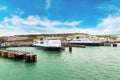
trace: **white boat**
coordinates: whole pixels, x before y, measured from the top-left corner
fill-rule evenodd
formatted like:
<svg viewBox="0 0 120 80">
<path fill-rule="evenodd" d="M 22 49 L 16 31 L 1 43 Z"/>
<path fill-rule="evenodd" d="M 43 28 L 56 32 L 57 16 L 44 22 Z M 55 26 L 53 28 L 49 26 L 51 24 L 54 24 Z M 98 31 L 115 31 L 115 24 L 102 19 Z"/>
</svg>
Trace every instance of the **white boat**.
<svg viewBox="0 0 120 80">
<path fill-rule="evenodd" d="M 38 48 L 46 50 L 55 51 L 59 51 L 63 50 L 63 48 L 61 44 L 61 40 L 60 39 L 50 38 L 40 38 L 42 39 L 35 40 L 33 44 L 35 46 Z"/>
<path fill-rule="evenodd" d="M 100 46 L 100 42 L 97 42 L 91 39 L 87 38 L 83 38 L 79 39 L 76 39 L 69 41 L 69 44 L 75 45 L 79 45 L 92 46 Z"/>
</svg>

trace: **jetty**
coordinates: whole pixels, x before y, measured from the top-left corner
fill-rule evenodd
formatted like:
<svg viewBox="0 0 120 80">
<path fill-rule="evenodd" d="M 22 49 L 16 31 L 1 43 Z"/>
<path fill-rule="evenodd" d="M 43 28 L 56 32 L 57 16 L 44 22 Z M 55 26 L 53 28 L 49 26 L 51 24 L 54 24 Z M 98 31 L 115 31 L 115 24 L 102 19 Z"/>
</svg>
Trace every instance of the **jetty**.
<svg viewBox="0 0 120 80">
<path fill-rule="evenodd" d="M 103 42 L 99 44 L 101 45 L 99 46 L 107 46 L 112 47 L 110 46 L 114 47 L 117 47 L 119 45 L 117 43 L 113 42 Z"/>
<path fill-rule="evenodd" d="M 25 63 L 30 63 L 37 62 L 37 55 L 32 53 L 19 51 L 13 50 L 0 49 L 0 57 L 8 58 L 9 59 L 20 60 L 24 60 Z"/>
<path fill-rule="evenodd" d="M 65 43 L 63 44 L 62 45 L 62 46 L 67 47 L 77 47 L 82 48 L 86 48 L 86 46 L 85 45 L 81 45 L 73 44 Z"/>
</svg>

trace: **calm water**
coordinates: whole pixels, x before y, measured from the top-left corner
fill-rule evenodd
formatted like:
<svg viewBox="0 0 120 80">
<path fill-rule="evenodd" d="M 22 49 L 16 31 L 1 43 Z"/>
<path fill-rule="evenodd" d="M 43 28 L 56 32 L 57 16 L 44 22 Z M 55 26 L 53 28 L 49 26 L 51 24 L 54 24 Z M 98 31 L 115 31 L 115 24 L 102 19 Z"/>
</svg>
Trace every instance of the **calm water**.
<svg viewBox="0 0 120 80">
<path fill-rule="evenodd" d="M 38 55 L 38 62 L 36 63 L 29 64 L 25 64 L 24 61 L 16 61 L 8 59 L 2 58 L 0 56 L 0 80 L 120 80 L 120 47 L 96 47 L 78 48 L 73 48 L 72 54 L 71 52 L 70 54 L 68 48 L 66 48 L 66 50 L 62 52 L 57 52 L 45 51 L 37 49 L 33 47 L 19 47 L 15 48 L 7 48 L 9 49 L 32 52 Z"/>
</svg>

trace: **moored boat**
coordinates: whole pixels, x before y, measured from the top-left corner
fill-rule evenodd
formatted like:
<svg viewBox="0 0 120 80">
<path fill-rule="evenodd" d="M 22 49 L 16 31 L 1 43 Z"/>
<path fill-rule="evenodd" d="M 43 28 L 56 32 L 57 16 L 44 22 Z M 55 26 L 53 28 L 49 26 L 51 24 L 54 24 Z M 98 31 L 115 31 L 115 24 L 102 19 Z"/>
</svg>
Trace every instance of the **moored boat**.
<svg viewBox="0 0 120 80">
<path fill-rule="evenodd" d="M 76 39 L 69 41 L 69 44 L 75 45 L 79 45 L 92 46 L 100 46 L 100 42 L 97 42 L 92 39 L 86 38 L 82 38 L 80 39 Z"/>
<path fill-rule="evenodd" d="M 41 49 L 52 51 L 59 51 L 64 50 L 64 47 L 61 46 L 61 40 L 56 38 L 42 38 L 38 40 L 35 40 L 33 44 L 33 45 L 38 48 Z"/>
</svg>

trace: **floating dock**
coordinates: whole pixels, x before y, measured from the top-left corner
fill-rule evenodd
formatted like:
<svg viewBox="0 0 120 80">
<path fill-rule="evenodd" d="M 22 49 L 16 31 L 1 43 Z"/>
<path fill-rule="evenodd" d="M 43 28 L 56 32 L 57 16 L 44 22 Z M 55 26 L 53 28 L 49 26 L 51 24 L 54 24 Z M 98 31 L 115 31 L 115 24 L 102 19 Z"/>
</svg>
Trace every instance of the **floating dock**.
<svg viewBox="0 0 120 80">
<path fill-rule="evenodd" d="M 0 49 L 0 57 L 4 57 L 5 58 L 17 60 L 17 59 L 22 60 L 26 61 L 24 62 L 26 63 L 30 63 L 37 62 L 37 55 L 36 54 L 28 53 L 30 52 L 25 53 L 27 52 L 23 52 L 12 50 Z"/>
</svg>

